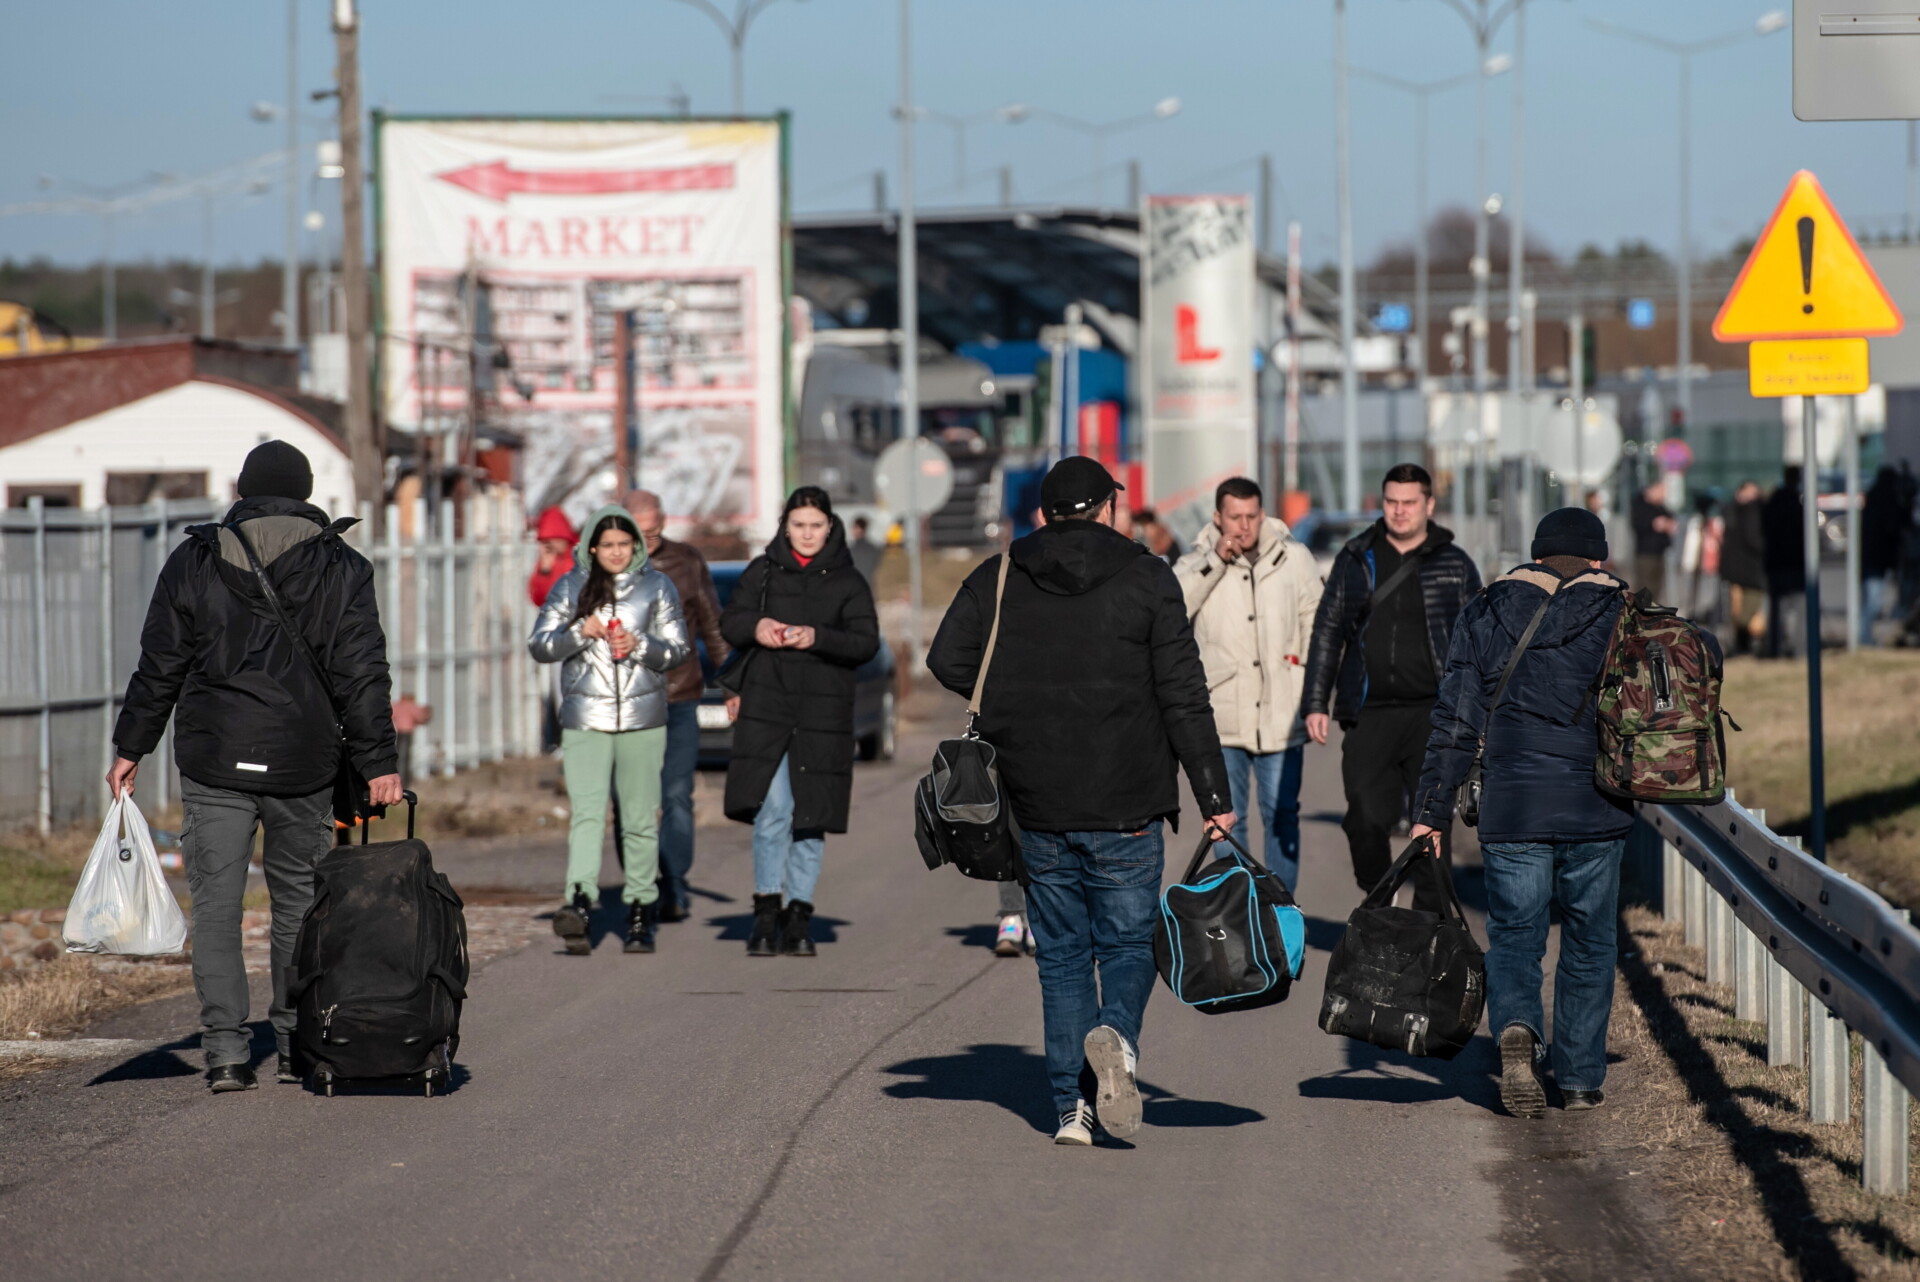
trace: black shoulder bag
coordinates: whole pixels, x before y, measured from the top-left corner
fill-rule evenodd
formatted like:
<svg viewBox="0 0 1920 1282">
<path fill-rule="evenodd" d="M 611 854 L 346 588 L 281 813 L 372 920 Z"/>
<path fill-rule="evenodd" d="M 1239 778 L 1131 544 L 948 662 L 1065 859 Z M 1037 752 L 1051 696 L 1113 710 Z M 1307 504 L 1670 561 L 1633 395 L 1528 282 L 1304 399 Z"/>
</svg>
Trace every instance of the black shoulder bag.
<svg viewBox="0 0 1920 1282">
<path fill-rule="evenodd" d="M 233 533 L 246 555 L 262 593 L 280 626 L 291 638 L 316 675 L 326 693 L 334 718 L 333 734 L 337 744 L 338 762 L 333 788 L 332 809 L 336 824 L 353 825 L 363 812 L 372 813 L 371 808 L 361 800 L 367 793 L 368 785 L 353 764 L 345 740 L 344 717 L 329 674 L 304 634 L 296 625 L 273 584 L 248 537 L 237 523 L 224 527 Z M 346 833 L 341 829 L 338 839 L 344 844 Z"/>
<path fill-rule="evenodd" d="M 715 676 L 714 684 L 734 696 L 744 695 L 747 667 L 763 648 L 757 644 L 736 649 L 728 664 Z M 758 608 L 762 618 L 766 615 L 769 589 L 774 567 L 771 559 L 767 557 L 767 564 L 760 590 Z"/>
<path fill-rule="evenodd" d="M 1515 646 L 1487 708 L 1473 758 L 1463 783 L 1463 799 L 1460 806 L 1460 819 L 1470 828 L 1477 827 L 1483 791 L 1482 759 L 1494 715 L 1502 702 L 1509 683 L 1545 616 L 1554 594 L 1550 591 L 1534 614 Z"/>
</svg>

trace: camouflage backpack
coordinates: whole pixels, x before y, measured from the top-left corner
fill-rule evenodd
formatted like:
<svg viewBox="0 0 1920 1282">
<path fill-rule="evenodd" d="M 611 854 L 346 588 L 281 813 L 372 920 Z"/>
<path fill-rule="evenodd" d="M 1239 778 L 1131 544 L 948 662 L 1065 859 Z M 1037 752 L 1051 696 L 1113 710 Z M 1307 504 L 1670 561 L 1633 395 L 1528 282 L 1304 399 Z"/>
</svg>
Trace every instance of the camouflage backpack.
<svg viewBox="0 0 1920 1282">
<path fill-rule="evenodd" d="M 1712 804 L 1724 799 L 1726 780 L 1725 742 L 1720 704 L 1724 660 L 1717 638 L 1670 607 L 1654 604 L 1647 593 L 1627 594 L 1610 640 L 1608 654 L 1595 684 L 1598 749 L 1595 764 L 1596 784 L 1602 792 L 1622 798 L 1661 804 Z"/>
</svg>

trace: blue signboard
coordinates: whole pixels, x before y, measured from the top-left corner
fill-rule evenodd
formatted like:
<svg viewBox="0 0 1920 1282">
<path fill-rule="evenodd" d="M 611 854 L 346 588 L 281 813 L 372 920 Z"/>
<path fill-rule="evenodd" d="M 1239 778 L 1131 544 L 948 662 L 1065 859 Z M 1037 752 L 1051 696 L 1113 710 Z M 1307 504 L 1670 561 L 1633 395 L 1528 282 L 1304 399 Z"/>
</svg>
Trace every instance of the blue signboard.
<svg viewBox="0 0 1920 1282">
<path fill-rule="evenodd" d="M 1384 333 L 1406 333 L 1412 329 L 1412 316 L 1410 306 L 1404 303 L 1390 303 L 1382 303 L 1376 312 L 1374 323 L 1376 329 Z"/>
<path fill-rule="evenodd" d="M 1643 298 L 1629 300 L 1626 311 L 1629 327 L 1638 330 L 1650 329 L 1655 325 L 1656 311 L 1654 300 Z"/>
</svg>

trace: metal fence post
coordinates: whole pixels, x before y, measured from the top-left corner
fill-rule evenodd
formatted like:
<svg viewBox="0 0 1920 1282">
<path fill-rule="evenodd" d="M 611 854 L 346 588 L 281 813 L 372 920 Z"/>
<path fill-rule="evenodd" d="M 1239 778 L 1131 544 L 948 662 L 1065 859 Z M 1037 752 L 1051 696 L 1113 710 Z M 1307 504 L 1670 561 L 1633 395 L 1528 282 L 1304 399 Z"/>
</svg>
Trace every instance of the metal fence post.
<svg viewBox="0 0 1920 1282">
<path fill-rule="evenodd" d="M 1903 1085 L 1895 1078 L 1871 1041 L 1863 1044 L 1863 1145 L 1862 1184 L 1871 1193 L 1903 1195 L 1908 1191 L 1909 1115 L 1909 1094 Z"/>
<path fill-rule="evenodd" d="M 1764 1021 L 1768 1014 L 1765 966 L 1768 959 L 1764 942 L 1751 930 L 1736 919 L 1733 924 L 1736 946 L 1735 985 L 1735 1018 L 1747 1021 Z"/>
<path fill-rule="evenodd" d="M 1684 917 L 1684 875 L 1685 865 L 1676 847 L 1670 842 L 1662 841 L 1662 918 L 1669 923 L 1682 921 Z"/>
<path fill-rule="evenodd" d="M 1706 977 L 1710 984 L 1730 986 L 1734 983 L 1734 944 L 1733 933 L 1738 923 L 1727 901 L 1709 887 L 1705 887 L 1707 943 L 1706 948 Z"/>
<path fill-rule="evenodd" d="M 464 709 L 461 721 L 472 745 L 465 764 L 477 765 L 483 758 L 478 692 L 482 667 L 479 656 L 482 646 L 480 625 L 484 617 L 480 609 L 481 586 L 479 572 L 481 547 L 474 535 L 475 523 L 470 499 L 466 505 L 462 523 L 467 535 L 465 549 L 456 545 L 453 562 L 453 583 L 458 593 L 460 562 L 465 558 L 468 569 L 466 591 L 456 598 L 462 603 L 458 615 L 461 648 L 474 657 L 467 660 L 463 672 Z"/>
<path fill-rule="evenodd" d="M 429 569 L 430 532 L 428 524 L 429 508 L 424 498 L 415 499 L 415 515 L 410 550 L 414 596 L 414 650 L 416 669 L 416 698 L 425 703 L 433 702 L 430 672 L 429 624 L 431 575 Z M 438 750 L 444 742 L 444 719 L 437 717 L 431 725 L 431 746 Z M 429 776 L 435 773 L 433 758 L 430 754 L 422 765 L 416 755 L 416 775 Z M 426 745 L 415 743 L 416 754 Z"/>
<path fill-rule="evenodd" d="M 36 686 L 39 704 L 38 771 L 36 815 L 38 829 L 42 834 L 50 832 L 52 815 L 52 706 L 50 682 L 48 583 L 46 513 L 44 499 L 36 495 L 29 498 L 28 503 L 34 523 L 33 546 L 33 595 L 36 677 Z"/>
<path fill-rule="evenodd" d="M 1710 893 L 1702 873 L 1690 859 L 1683 858 L 1684 867 L 1682 877 L 1683 885 L 1684 939 L 1689 946 L 1703 948 L 1707 946 L 1707 897 Z"/>
<path fill-rule="evenodd" d="M 459 718 L 458 711 L 457 666 L 455 662 L 456 622 L 456 564 L 454 552 L 454 518 L 453 503 L 442 503 L 439 552 L 442 559 L 441 618 L 443 707 L 442 716 L 445 750 L 442 761 L 444 775 L 451 776 L 457 768 Z"/>
<path fill-rule="evenodd" d="M 100 586 L 100 650 L 102 705 L 102 773 L 112 765 L 115 754 L 113 735 L 116 723 L 114 655 L 113 510 L 109 505 L 101 508 L 101 548 L 98 567 Z"/>
<path fill-rule="evenodd" d="M 1769 951 L 1765 959 L 1765 978 L 1767 993 L 1768 1065 L 1802 1067 L 1805 1061 L 1806 992 Z"/>
<path fill-rule="evenodd" d="M 1809 1102 L 1810 1120 L 1816 1123 L 1834 1124 L 1847 1122 L 1850 1117 L 1850 1045 L 1845 1022 L 1817 1002 L 1810 1012 Z"/>
<path fill-rule="evenodd" d="M 404 659 L 404 623 L 398 506 L 389 503 L 385 509 L 384 548 L 381 553 L 386 573 L 383 627 L 387 639 L 390 670 L 402 693 L 411 692 L 405 681 L 402 666 Z"/>
<path fill-rule="evenodd" d="M 488 652 L 487 661 L 489 700 L 489 760 L 499 761 L 507 756 L 505 737 L 505 703 L 509 686 L 506 669 L 510 659 L 510 638 L 504 615 L 506 585 L 504 572 L 506 523 L 504 504 L 496 497 L 491 505 L 490 526 L 487 553 L 485 637 Z"/>
</svg>

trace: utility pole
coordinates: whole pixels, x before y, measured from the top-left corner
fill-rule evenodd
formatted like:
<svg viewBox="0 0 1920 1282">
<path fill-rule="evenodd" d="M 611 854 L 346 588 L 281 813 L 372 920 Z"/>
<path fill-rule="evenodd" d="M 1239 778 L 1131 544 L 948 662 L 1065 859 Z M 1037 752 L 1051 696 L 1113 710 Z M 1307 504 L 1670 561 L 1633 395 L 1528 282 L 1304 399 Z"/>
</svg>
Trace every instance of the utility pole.
<svg viewBox="0 0 1920 1282">
<path fill-rule="evenodd" d="M 1508 366 L 1508 388 L 1523 397 L 1532 391 L 1533 371 L 1525 364 L 1526 348 L 1522 331 L 1524 323 L 1524 229 L 1523 206 L 1524 184 L 1524 48 L 1526 7 L 1523 1 L 1514 9 L 1512 181 L 1508 208 L 1510 233 L 1509 258 Z"/>
<path fill-rule="evenodd" d="M 637 462 L 633 445 L 636 392 L 635 344 L 633 329 L 634 312 L 624 308 L 615 313 L 614 363 L 615 377 L 615 402 L 612 422 L 615 470 L 621 492 L 639 488 Z M 612 501 L 620 501 L 617 494 Z"/>
<path fill-rule="evenodd" d="M 1357 370 L 1355 364 L 1356 312 L 1351 180 L 1351 136 L 1345 0 L 1335 0 L 1335 31 L 1337 182 L 1342 400 L 1343 404 L 1343 508 L 1349 512 L 1359 512 L 1361 500 Z"/>
<path fill-rule="evenodd" d="M 1577 308 L 1568 321 L 1569 338 L 1570 402 L 1573 436 L 1574 482 L 1575 506 L 1585 506 L 1587 491 L 1585 479 L 1584 438 L 1585 419 L 1584 316 Z"/>
<path fill-rule="evenodd" d="M 1273 253 L 1273 173 L 1271 156 L 1263 154 L 1259 160 L 1259 217 L 1257 246 L 1260 253 L 1269 254 Z"/>
<path fill-rule="evenodd" d="M 1002 209 L 1011 208 L 1013 204 L 1013 172 L 1011 164 L 1003 164 L 999 169 L 999 204 Z"/>
<path fill-rule="evenodd" d="M 914 169 L 914 108 L 911 75 L 911 0 L 900 0 L 900 103 L 898 113 L 900 128 L 900 212 L 898 224 L 898 280 L 901 339 L 899 360 L 902 438 L 916 443 L 919 435 L 917 250 Z M 920 640 L 923 593 L 921 554 L 921 519 L 916 498 L 918 466 L 908 467 L 906 545 L 909 562 L 910 609 L 908 627 L 909 673 L 916 672 L 921 658 Z M 917 452 L 917 443 L 908 447 Z"/>
<path fill-rule="evenodd" d="M 213 257 L 215 250 L 214 225 L 214 191 L 209 185 L 203 192 L 203 259 L 201 272 L 199 336 L 206 339 L 215 338 L 215 316 L 216 308 Z"/>
<path fill-rule="evenodd" d="M 287 0 L 288 33 L 287 38 L 287 158 L 285 204 L 285 242 L 282 278 L 282 330 L 283 346 L 297 349 L 299 342 L 298 297 L 300 217 L 300 193 L 298 153 L 298 81 L 297 40 L 299 0 Z"/>
<path fill-rule="evenodd" d="M 342 277 L 347 358 L 346 437 L 358 500 L 371 504 L 376 528 L 383 521 L 384 467 L 373 433 L 369 340 L 370 318 L 366 259 L 364 245 L 364 188 L 360 93 L 357 62 L 358 27 L 354 0 L 333 0 L 333 27 L 336 43 L 336 73 L 342 165 Z"/>
<path fill-rule="evenodd" d="M 884 169 L 876 169 L 873 173 L 873 191 L 874 213 L 884 215 L 889 211 L 886 185 L 886 177 Z"/>
<path fill-rule="evenodd" d="M 1288 365 L 1284 425 L 1283 490 L 1289 494 L 1299 489 L 1300 382 L 1302 361 L 1301 338 L 1301 224 L 1293 220 L 1288 227 L 1287 260 Z"/>
</svg>

